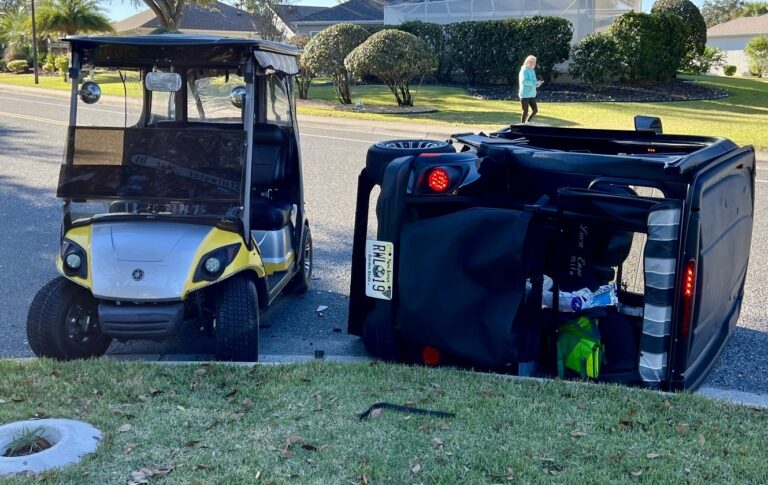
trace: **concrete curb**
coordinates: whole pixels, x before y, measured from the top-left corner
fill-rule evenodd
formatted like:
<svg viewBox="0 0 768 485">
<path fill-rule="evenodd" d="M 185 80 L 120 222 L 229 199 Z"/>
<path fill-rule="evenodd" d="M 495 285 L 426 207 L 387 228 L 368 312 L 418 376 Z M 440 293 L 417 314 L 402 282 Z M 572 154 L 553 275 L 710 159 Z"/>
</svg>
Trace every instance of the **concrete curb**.
<svg viewBox="0 0 768 485">
<path fill-rule="evenodd" d="M 768 395 L 764 395 L 732 390 L 712 388 L 710 387 L 702 387 L 697 392 L 697 394 L 716 400 L 725 401 L 741 405 L 768 409 Z"/>
</svg>

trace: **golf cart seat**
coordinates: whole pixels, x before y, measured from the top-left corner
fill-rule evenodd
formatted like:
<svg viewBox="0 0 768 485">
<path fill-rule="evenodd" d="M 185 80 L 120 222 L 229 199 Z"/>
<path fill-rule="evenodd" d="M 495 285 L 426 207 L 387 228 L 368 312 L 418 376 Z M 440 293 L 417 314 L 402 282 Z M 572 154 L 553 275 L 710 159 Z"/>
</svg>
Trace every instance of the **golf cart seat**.
<svg viewBox="0 0 768 485">
<path fill-rule="evenodd" d="M 279 126 L 272 124 L 254 124 L 253 145 L 252 174 L 251 178 L 255 194 L 264 193 L 280 184 L 286 177 L 286 163 L 289 146 L 289 140 L 285 131 Z M 291 203 L 280 200 L 254 195 L 251 205 L 251 228 L 258 230 L 278 230 L 289 223 L 292 207 Z"/>
</svg>

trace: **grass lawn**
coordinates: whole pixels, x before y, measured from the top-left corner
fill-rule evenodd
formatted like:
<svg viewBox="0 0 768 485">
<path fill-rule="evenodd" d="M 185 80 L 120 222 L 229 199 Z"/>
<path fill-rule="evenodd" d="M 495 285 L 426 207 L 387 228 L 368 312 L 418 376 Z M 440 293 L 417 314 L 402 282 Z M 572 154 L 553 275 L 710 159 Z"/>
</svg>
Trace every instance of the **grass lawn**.
<svg viewBox="0 0 768 485">
<path fill-rule="evenodd" d="M 728 98 L 704 101 L 645 103 L 552 103 L 540 102 L 538 121 L 558 126 L 577 126 L 601 128 L 631 129 L 635 113 L 661 116 L 667 133 L 708 135 L 727 137 L 739 144 L 752 144 L 763 151 L 768 148 L 768 79 L 699 76 L 685 78 L 695 80 L 705 85 L 725 89 L 731 94 Z M 299 114 L 378 120 L 476 125 L 488 127 L 503 126 L 519 119 L 519 103 L 515 101 L 488 101 L 474 98 L 460 88 L 433 86 L 413 88 L 415 104 L 436 108 L 439 112 L 419 115 L 400 115 L 346 112 L 314 106 L 299 106 Z M 365 105 L 392 106 L 395 98 L 385 85 L 362 85 L 352 87 L 352 101 L 362 100 Z M 115 72 L 101 73 L 99 80 L 105 95 L 123 95 L 122 86 Z M 335 101 L 333 86 L 311 86 L 309 93 L 311 99 Z M 0 73 L 0 83 L 32 86 L 32 74 L 18 75 Z M 60 77 L 41 77 L 40 87 L 58 89 L 70 89 L 69 85 L 62 82 Z M 137 84 L 128 88 L 129 96 L 139 96 Z"/>
<path fill-rule="evenodd" d="M 538 121 L 558 126 L 575 126 L 622 129 L 633 129 L 633 116 L 637 114 L 660 115 L 667 133 L 708 135 L 727 137 L 740 144 L 752 144 L 761 149 L 768 149 L 768 79 L 699 76 L 685 78 L 696 80 L 704 85 L 728 90 L 730 96 L 724 99 L 704 101 L 643 103 L 552 103 L 540 102 Z M 413 89 L 415 104 L 436 108 L 439 112 L 420 115 L 391 115 L 334 111 L 320 108 L 299 107 L 299 113 L 393 121 L 417 121 L 429 123 L 472 124 L 485 126 L 504 125 L 519 120 L 519 103 L 515 101 L 488 101 L 474 98 L 459 88 L 426 86 Z M 366 85 L 352 87 L 352 99 L 372 105 L 393 105 L 394 97 L 385 85 Z M 335 97 L 332 86 L 312 86 L 309 91 L 310 98 L 333 101 Z"/>
<path fill-rule="evenodd" d="M 612 386 L 509 380 L 491 375 L 380 364 L 339 365 L 322 362 L 287 366 L 227 367 L 121 363 L 110 360 L 63 363 L 46 360 L 22 361 L 0 360 L 0 423 L 23 419 L 36 415 L 86 420 L 102 430 L 105 438 L 97 451 L 75 466 L 34 477 L 13 477 L 8 483 L 126 483 L 142 467 L 158 473 L 149 482 L 184 483 L 430 483 L 569 483 L 644 482 L 653 483 L 704 482 L 759 483 L 768 476 L 765 446 L 768 439 L 767 411 L 714 402 L 696 395 L 664 395 Z M 355 416 L 379 400 L 456 413 L 454 419 L 409 415 L 387 410 L 365 422 Z"/>
<path fill-rule="evenodd" d="M 71 82 L 63 82 L 63 77 L 59 75 L 49 75 L 41 73 L 39 76 L 39 84 L 35 86 L 33 74 L 22 74 L 0 73 L 0 84 L 4 84 L 27 87 L 37 87 L 45 89 L 51 89 L 67 91 L 71 91 Z M 123 85 L 117 72 L 112 71 L 110 72 L 97 72 L 94 80 L 100 85 L 103 95 L 120 96 L 124 95 Z M 129 97 L 141 97 L 140 86 L 137 73 L 133 72 L 126 72 L 126 90 Z"/>
</svg>

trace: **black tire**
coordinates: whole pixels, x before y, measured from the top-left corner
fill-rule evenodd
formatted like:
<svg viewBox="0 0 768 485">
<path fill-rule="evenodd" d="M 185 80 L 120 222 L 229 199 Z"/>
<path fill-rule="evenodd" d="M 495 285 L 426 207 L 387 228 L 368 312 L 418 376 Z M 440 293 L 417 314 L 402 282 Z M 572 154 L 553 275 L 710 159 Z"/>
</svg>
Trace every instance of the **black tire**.
<svg viewBox="0 0 768 485">
<path fill-rule="evenodd" d="M 308 225 L 305 225 L 300 248 L 299 271 L 293 277 L 288 288 L 291 293 L 299 295 L 305 293 L 309 289 L 313 268 L 313 245 L 311 231 Z"/>
<path fill-rule="evenodd" d="M 237 274 L 219 284 L 215 294 L 215 325 L 216 359 L 222 361 L 254 362 L 258 360 L 259 321 L 259 314 L 257 290 L 253 281 L 244 274 Z"/>
<path fill-rule="evenodd" d="M 418 155 L 424 153 L 455 153 L 454 147 L 446 141 L 442 141 L 423 139 L 404 140 L 391 140 L 379 142 L 371 146 L 367 152 L 366 161 L 366 169 L 370 178 L 377 184 L 381 184 L 383 180 L 384 172 L 388 164 L 393 160 L 400 157 Z"/>
<path fill-rule="evenodd" d="M 40 357 L 48 357 L 63 360 L 82 359 L 101 356 L 105 353 L 111 342 L 111 338 L 102 334 L 98 322 L 98 302 L 88 290 L 60 276 L 50 281 L 39 290 L 30 307 L 27 320 L 27 335 L 29 344 L 35 354 Z"/>
</svg>

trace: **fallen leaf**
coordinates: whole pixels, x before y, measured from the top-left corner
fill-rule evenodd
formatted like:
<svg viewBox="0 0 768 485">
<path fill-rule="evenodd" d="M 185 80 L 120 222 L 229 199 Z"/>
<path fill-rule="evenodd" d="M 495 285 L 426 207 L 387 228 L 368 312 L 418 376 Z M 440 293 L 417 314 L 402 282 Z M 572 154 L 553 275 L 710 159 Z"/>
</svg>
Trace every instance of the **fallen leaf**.
<svg viewBox="0 0 768 485">
<path fill-rule="evenodd" d="M 59 369 L 54 369 L 50 374 L 51 377 L 56 377 L 60 376 L 61 373 Z"/>
<path fill-rule="evenodd" d="M 152 388 L 150 391 L 150 395 L 154 397 L 158 395 L 163 393 L 163 391 L 155 388 Z"/>
<path fill-rule="evenodd" d="M 133 427 L 129 424 L 122 424 L 117 430 L 118 432 L 123 433 L 131 430 L 132 428 Z"/>
<path fill-rule="evenodd" d="M 257 470 L 254 476 L 254 481 L 258 481 L 260 477 L 262 472 L 259 470 Z"/>
<path fill-rule="evenodd" d="M 236 412 L 231 415 L 230 418 L 233 421 L 238 421 L 243 417 L 245 413 L 240 412 Z"/>
<path fill-rule="evenodd" d="M 372 410 L 369 415 L 369 418 L 375 418 L 380 416 L 382 412 L 382 409 L 380 408 L 376 408 Z"/>
<path fill-rule="evenodd" d="M 227 398 L 232 397 L 236 395 L 238 391 L 236 388 L 233 388 L 229 393 L 224 396 Z"/>
<path fill-rule="evenodd" d="M 515 478 L 516 473 L 514 469 L 507 467 L 509 468 L 506 468 L 507 477 L 505 478 L 509 481 L 513 481 Z"/>
<path fill-rule="evenodd" d="M 135 449 L 136 445 L 137 444 L 132 443 L 128 443 L 123 446 L 123 451 L 125 454 L 129 454 Z"/>
<path fill-rule="evenodd" d="M 573 437 L 586 437 L 587 435 L 587 433 L 582 431 L 573 431 L 569 434 Z"/>
<path fill-rule="evenodd" d="M 254 404 L 252 400 L 248 398 L 244 398 L 241 402 L 244 407 L 249 408 L 249 409 L 253 407 Z"/>
<path fill-rule="evenodd" d="M 309 444 L 303 444 L 301 447 L 306 450 L 311 451 L 318 451 L 318 449 L 316 446 Z"/>
<path fill-rule="evenodd" d="M 292 451 L 289 449 L 291 448 L 284 448 L 281 453 L 281 457 L 286 459 L 291 457 L 292 455 Z"/>
<path fill-rule="evenodd" d="M 138 400 L 142 402 L 146 402 L 148 399 L 149 398 L 145 395 L 139 395 L 138 398 Z"/>
<path fill-rule="evenodd" d="M 326 311 L 329 307 L 325 305 L 321 305 L 317 307 L 316 312 L 318 312 L 318 313 Z"/>
<path fill-rule="evenodd" d="M 194 468 L 195 472 L 196 471 L 206 470 L 210 468 L 210 466 L 202 464 L 197 464 Z"/>
<path fill-rule="evenodd" d="M 153 476 L 157 476 L 160 477 L 166 475 L 171 472 L 174 468 L 172 465 L 171 467 L 163 468 L 152 468 L 151 470 L 153 474 Z"/>
<path fill-rule="evenodd" d="M 679 436 L 686 436 L 688 433 L 690 428 L 688 424 L 686 423 L 679 423 L 675 425 L 675 430 Z"/>
<path fill-rule="evenodd" d="M 189 440 L 185 445 L 186 447 L 191 448 L 200 443 L 200 441 L 198 440 Z"/>
<path fill-rule="evenodd" d="M 291 446 L 301 441 L 301 438 L 298 436 L 289 436 L 286 440 L 286 446 Z"/>
<path fill-rule="evenodd" d="M 645 456 L 649 459 L 655 459 L 661 456 L 660 454 L 656 453 L 649 453 Z"/>
<path fill-rule="evenodd" d="M 330 448 L 331 445 L 326 444 L 324 445 L 323 445 L 317 450 L 321 452 L 325 450 L 326 449 Z"/>
<path fill-rule="evenodd" d="M 414 474 L 418 474 L 419 473 L 421 469 L 421 465 L 417 463 L 411 468 L 411 472 Z"/>
<path fill-rule="evenodd" d="M 627 429 L 633 427 L 634 423 L 633 421 L 625 420 L 621 420 L 619 423 L 619 429 Z"/>
<path fill-rule="evenodd" d="M 178 405 L 177 404 L 176 409 L 180 411 L 184 411 L 187 409 L 184 406 Z"/>
<path fill-rule="evenodd" d="M 208 430 L 220 424 L 220 420 L 215 418 L 207 425 L 206 425 L 205 429 Z"/>
<path fill-rule="evenodd" d="M 697 436 L 697 440 L 700 445 L 704 445 L 706 442 L 706 440 L 703 434 L 698 434 Z"/>
<path fill-rule="evenodd" d="M 432 442 L 433 446 L 440 448 L 444 447 L 444 443 L 440 438 L 436 437 L 432 439 Z"/>
<path fill-rule="evenodd" d="M 642 475 L 643 474 L 643 470 L 639 470 L 635 471 L 631 471 L 630 474 L 634 477 L 638 477 Z"/>
<path fill-rule="evenodd" d="M 366 475 L 362 475 L 361 478 L 362 484 L 365 485 L 370 485 L 370 483 L 368 478 Z"/>
</svg>

